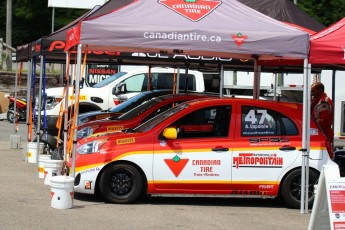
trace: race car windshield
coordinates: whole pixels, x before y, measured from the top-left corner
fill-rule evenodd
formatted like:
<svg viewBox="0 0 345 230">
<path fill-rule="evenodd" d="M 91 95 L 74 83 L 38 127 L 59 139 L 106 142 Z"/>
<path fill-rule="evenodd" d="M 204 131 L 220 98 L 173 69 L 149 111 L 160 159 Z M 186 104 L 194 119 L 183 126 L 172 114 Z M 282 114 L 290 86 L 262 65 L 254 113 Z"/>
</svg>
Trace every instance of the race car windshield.
<svg viewBox="0 0 345 230">
<path fill-rule="evenodd" d="M 116 74 L 109 77 L 94 85 L 93 88 L 101 88 L 107 85 L 124 75 L 128 73 L 126 72 L 120 72 Z"/>
<path fill-rule="evenodd" d="M 145 132 L 152 129 L 153 128 L 168 118 L 181 111 L 189 107 L 189 105 L 184 103 L 181 104 L 179 104 L 179 105 L 165 111 L 149 120 L 133 129 L 133 130 L 131 131 L 140 133 L 141 132 Z"/>
<path fill-rule="evenodd" d="M 142 104 L 123 114 L 117 118 L 115 119 L 118 120 L 129 120 L 134 118 L 138 116 L 143 113 L 149 109 L 153 106 L 161 102 L 163 100 L 159 98 L 154 98 Z"/>
<path fill-rule="evenodd" d="M 120 105 L 115 106 L 109 110 L 114 113 L 123 113 L 127 112 L 143 103 L 144 102 L 149 100 L 153 98 L 153 95 L 151 98 L 152 93 L 148 92 L 142 92 L 126 101 L 119 104 Z M 169 90 L 159 90 L 159 92 L 157 91 L 158 96 L 162 95 L 166 93 L 167 94 L 171 91 Z"/>
</svg>

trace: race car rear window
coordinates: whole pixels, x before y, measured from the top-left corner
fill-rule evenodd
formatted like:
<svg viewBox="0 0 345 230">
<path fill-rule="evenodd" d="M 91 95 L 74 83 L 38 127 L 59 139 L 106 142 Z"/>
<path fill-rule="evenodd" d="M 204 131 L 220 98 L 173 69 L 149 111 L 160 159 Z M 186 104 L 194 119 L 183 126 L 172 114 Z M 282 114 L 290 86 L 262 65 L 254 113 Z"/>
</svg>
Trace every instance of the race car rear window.
<svg viewBox="0 0 345 230">
<path fill-rule="evenodd" d="M 276 111 L 265 108 L 256 107 L 248 106 L 242 106 L 241 136 L 270 136 L 293 135 L 298 135 L 298 130 L 296 126 L 293 121 L 284 115 Z"/>
</svg>

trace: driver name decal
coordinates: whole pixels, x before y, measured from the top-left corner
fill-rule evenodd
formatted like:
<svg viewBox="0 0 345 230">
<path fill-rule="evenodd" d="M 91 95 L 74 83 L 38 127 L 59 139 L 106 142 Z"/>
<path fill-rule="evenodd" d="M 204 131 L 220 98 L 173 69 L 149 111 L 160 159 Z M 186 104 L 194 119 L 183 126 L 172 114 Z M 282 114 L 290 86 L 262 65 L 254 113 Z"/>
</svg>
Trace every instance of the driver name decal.
<svg viewBox="0 0 345 230">
<path fill-rule="evenodd" d="M 221 1 L 217 0 L 160 0 L 157 2 L 163 5 L 181 15 L 190 20 L 195 22 L 198 21 L 208 15 L 220 5 L 221 5 Z"/>
<path fill-rule="evenodd" d="M 278 158 L 276 154 L 263 154 L 243 153 L 239 153 L 239 156 L 233 158 L 233 167 L 239 168 L 244 167 L 261 168 L 259 167 L 272 168 L 282 168 L 283 164 L 283 157 L 279 157 Z"/>
</svg>

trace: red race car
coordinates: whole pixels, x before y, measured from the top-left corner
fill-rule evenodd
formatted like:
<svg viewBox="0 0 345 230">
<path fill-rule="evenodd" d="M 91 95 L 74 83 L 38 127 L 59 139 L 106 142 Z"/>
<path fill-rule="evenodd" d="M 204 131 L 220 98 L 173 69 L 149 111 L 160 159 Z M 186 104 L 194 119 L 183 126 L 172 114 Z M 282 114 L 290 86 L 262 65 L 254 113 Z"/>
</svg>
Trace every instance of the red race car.
<svg viewBox="0 0 345 230">
<path fill-rule="evenodd" d="M 94 194 L 97 189 L 108 202 L 117 203 L 133 203 L 143 192 L 152 196 L 194 196 L 257 198 L 273 198 L 281 196 L 289 207 L 300 208 L 301 185 L 302 145 L 302 104 L 248 99 L 224 98 L 203 98 L 181 103 L 135 128 L 121 132 L 103 133 L 78 140 L 75 162 L 75 192 Z M 314 184 L 317 183 L 322 166 L 326 164 L 336 164 L 330 159 L 326 146 L 326 137 L 311 119 L 309 165 L 309 204 L 312 204 L 314 197 Z"/>
<path fill-rule="evenodd" d="M 173 107 L 182 102 L 193 99 L 200 98 L 211 97 L 207 94 L 191 93 L 181 93 L 179 94 L 172 94 L 161 96 L 156 97 L 143 103 L 142 104 L 118 117 L 110 117 L 105 119 L 97 120 L 81 124 L 82 125 L 78 126 L 77 139 L 80 139 L 92 135 L 96 133 L 105 132 L 119 131 L 121 130 L 135 127 L 148 120 L 160 113 L 168 109 Z"/>
<path fill-rule="evenodd" d="M 99 120 L 111 117 L 117 117 L 125 113 L 138 106 L 144 102 L 149 100 L 155 97 L 164 95 L 168 94 L 172 94 L 172 90 L 151 90 L 153 91 L 148 91 L 142 92 L 126 101 L 114 107 L 107 110 L 93 111 L 79 114 L 78 119 L 78 125 L 80 125 L 84 123 L 96 120 Z M 121 95 L 117 97 L 121 98 Z"/>
</svg>

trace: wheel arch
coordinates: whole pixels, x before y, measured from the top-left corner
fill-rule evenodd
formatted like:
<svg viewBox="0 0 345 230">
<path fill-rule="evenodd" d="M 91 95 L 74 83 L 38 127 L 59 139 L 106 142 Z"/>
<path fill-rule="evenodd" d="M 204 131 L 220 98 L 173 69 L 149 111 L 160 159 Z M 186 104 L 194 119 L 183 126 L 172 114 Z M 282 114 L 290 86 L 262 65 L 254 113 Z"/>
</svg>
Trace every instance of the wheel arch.
<svg viewBox="0 0 345 230">
<path fill-rule="evenodd" d="M 281 188 L 287 176 L 294 171 L 303 168 L 300 166 L 296 167 L 295 167 L 286 172 L 280 181 L 278 194 L 280 194 L 277 196 L 280 196 L 281 192 Z M 311 170 L 315 172 L 320 175 L 320 171 L 313 167 L 309 167 L 309 170 Z"/>
<path fill-rule="evenodd" d="M 296 209 L 300 207 L 300 202 L 298 201 L 300 197 L 295 199 L 294 197 L 297 197 L 292 193 L 300 193 L 302 188 L 301 189 L 301 184 L 299 184 L 299 189 L 298 187 L 296 191 L 296 183 L 294 186 L 295 187 L 293 190 L 289 190 L 287 194 L 286 192 L 287 186 L 288 185 L 292 186 L 291 181 L 291 176 L 292 176 L 296 173 L 302 173 L 302 168 L 303 167 L 300 166 L 293 168 L 286 173 L 284 175 L 280 182 L 279 187 L 278 195 L 277 197 L 283 201 L 287 205 L 291 208 L 296 208 Z M 320 171 L 315 168 L 311 167 L 310 166 L 309 170 L 313 176 L 313 174 L 317 177 L 311 177 L 312 180 L 316 180 L 314 185 L 318 183 L 318 180 L 320 175 Z M 312 207 L 313 199 L 315 198 L 314 194 L 310 196 L 309 195 L 309 200 L 308 202 L 310 207 Z M 308 192 L 309 193 L 313 192 L 310 190 L 314 188 L 313 183 L 311 183 L 307 186 Z M 298 182 L 301 183 L 301 180 Z"/>
<path fill-rule="evenodd" d="M 142 169 L 143 168 L 139 167 L 136 163 L 130 161 L 124 160 L 117 160 L 119 161 L 114 161 L 110 163 L 109 163 L 101 169 L 97 176 L 96 180 L 95 189 L 95 194 L 99 195 L 99 186 L 100 178 L 102 175 L 110 166 L 120 164 L 127 164 L 132 166 L 136 168 L 140 173 L 142 177 L 143 181 L 143 191 L 141 192 L 147 193 L 148 181 L 146 175 Z"/>
</svg>

